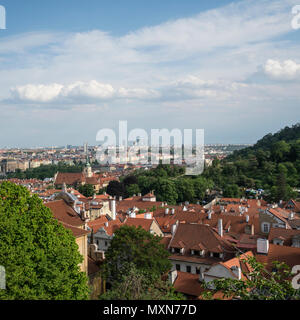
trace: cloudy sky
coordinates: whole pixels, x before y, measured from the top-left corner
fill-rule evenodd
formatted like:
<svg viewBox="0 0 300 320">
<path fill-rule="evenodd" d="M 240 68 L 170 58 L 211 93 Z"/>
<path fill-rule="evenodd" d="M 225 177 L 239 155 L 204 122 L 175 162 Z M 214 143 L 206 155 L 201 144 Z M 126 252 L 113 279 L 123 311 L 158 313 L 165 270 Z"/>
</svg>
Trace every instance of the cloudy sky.
<svg viewBox="0 0 300 320">
<path fill-rule="evenodd" d="M 140 128 L 147 130 L 159 128 L 205 129 L 205 143 L 253 143 L 267 133 L 274 132 L 287 125 L 295 124 L 300 118 L 300 29 L 293 29 L 291 23 L 295 16 L 292 11 L 298 0 L 247 1 L 151 0 L 89 0 L 85 1 L 71 0 L 0 0 L 0 4 L 6 8 L 7 30 L 0 30 L 0 147 L 26 147 L 74 144 L 79 145 L 86 141 L 95 146 L 97 131 L 103 128 L 117 129 L 119 120 L 127 120 L 129 129 Z"/>
</svg>

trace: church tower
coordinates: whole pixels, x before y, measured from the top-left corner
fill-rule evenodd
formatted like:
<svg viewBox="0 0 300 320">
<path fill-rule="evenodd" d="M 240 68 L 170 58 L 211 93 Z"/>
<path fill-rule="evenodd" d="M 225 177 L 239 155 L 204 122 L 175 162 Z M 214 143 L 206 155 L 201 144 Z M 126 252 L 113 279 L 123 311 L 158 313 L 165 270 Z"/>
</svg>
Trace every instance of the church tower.
<svg viewBox="0 0 300 320">
<path fill-rule="evenodd" d="M 89 162 L 88 161 L 85 167 L 84 172 L 85 176 L 89 178 L 93 176 L 92 170 L 91 166 Z"/>
</svg>

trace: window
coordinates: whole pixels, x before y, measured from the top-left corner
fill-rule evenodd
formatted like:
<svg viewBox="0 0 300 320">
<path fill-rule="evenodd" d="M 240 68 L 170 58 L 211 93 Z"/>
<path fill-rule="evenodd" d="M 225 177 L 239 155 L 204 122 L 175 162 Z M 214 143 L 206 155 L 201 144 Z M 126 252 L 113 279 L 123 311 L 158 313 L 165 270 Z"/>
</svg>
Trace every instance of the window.
<svg viewBox="0 0 300 320">
<path fill-rule="evenodd" d="M 200 274 L 200 267 L 196 267 L 196 274 Z"/>
<path fill-rule="evenodd" d="M 180 269 L 180 264 L 176 264 L 176 270 L 179 271 L 180 271 L 181 267 Z"/>
<path fill-rule="evenodd" d="M 220 257 L 220 254 L 218 253 L 213 253 L 213 257 L 218 258 Z"/>
<path fill-rule="evenodd" d="M 191 266 L 186 266 L 186 272 L 191 273 Z"/>
<path fill-rule="evenodd" d="M 105 246 L 109 245 L 108 244 L 106 240 L 105 242 Z"/>
<path fill-rule="evenodd" d="M 263 231 L 264 233 L 268 233 L 269 231 L 269 224 L 267 223 L 263 223 Z"/>
</svg>

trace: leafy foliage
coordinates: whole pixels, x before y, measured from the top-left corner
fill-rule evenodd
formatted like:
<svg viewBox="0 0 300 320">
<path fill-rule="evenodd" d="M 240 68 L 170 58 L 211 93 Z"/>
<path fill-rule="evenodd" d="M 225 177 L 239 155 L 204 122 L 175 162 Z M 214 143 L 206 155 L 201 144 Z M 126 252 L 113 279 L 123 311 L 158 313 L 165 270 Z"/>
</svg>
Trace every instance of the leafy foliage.
<svg viewBox="0 0 300 320">
<path fill-rule="evenodd" d="M 108 193 L 111 195 L 122 194 L 125 198 L 139 193 L 145 194 L 153 190 L 154 190 L 158 201 L 165 201 L 169 204 L 175 204 L 179 202 L 204 200 L 206 195 L 206 190 L 212 188 L 213 184 L 211 180 L 201 176 L 193 177 L 188 177 L 184 175 L 185 169 L 182 167 L 174 165 L 160 164 L 156 168 L 149 170 L 137 170 L 133 174 L 126 177 L 119 184 L 111 183 L 108 188 Z"/>
<path fill-rule="evenodd" d="M 211 284 L 203 286 L 208 290 L 202 297 L 206 299 L 211 299 L 215 291 L 221 291 L 226 298 L 237 298 L 241 300 L 300 300 L 300 290 L 296 290 L 292 287 L 291 282 L 292 275 L 289 267 L 282 262 L 273 261 L 273 271 L 271 272 L 267 271 L 263 264 L 259 263 L 253 256 L 246 259 L 242 259 L 240 260 L 250 265 L 252 269 L 246 280 L 228 279 L 221 279 L 212 281 L 215 290 L 210 289 Z"/>
<path fill-rule="evenodd" d="M 28 190 L 24 187 L 3 181 L 0 185 L 0 264 L 6 268 L 6 290 L 0 290 L 0 299 L 86 299 L 88 295 L 87 276 L 78 268 L 83 259 L 80 254 L 74 237 L 72 233 L 55 220 L 49 208 L 45 207 L 40 199 L 35 195 L 31 196 Z"/>
<path fill-rule="evenodd" d="M 168 259 L 169 253 L 160 242 L 162 237 L 155 236 L 140 227 L 128 226 L 124 225 L 117 230 L 109 248 L 106 253 L 106 259 L 104 265 L 104 276 L 113 286 L 122 280 L 124 275 L 128 275 L 128 264 L 131 263 L 135 265 L 136 269 L 146 274 L 148 279 L 152 281 L 159 278 L 162 274 L 170 269 L 171 265 Z"/>
<path fill-rule="evenodd" d="M 181 294 L 175 293 L 175 291 L 168 280 L 164 280 L 157 278 L 154 283 L 150 280 L 145 272 L 136 268 L 136 267 L 133 263 L 129 263 L 126 268 L 128 272 L 122 276 L 121 282 L 115 282 L 112 289 L 100 296 L 100 300 L 184 300 L 184 298 Z"/>
<path fill-rule="evenodd" d="M 78 189 L 79 192 L 86 197 L 92 197 L 95 192 L 93 186 L 90 184 L 86 184 L 84 185 L 80 185 Z"/>
<path fill-rule="evenodd" d="M 234 197 L 238 194 L 237 187 L 241 190 L 243 188 L 261 188 L 267 191 L 267 200 L 272 201 L 286 200 L 298 196 L 291 188 L 300 186 L 300 123 L 291 127 L 287 127 L 275 134 L 268 134 L 251 147 L 236 151 L 221 162 L 219 161 L 214 161 L 212 166 L 205 168 L 203 176 L 209 179 L 212 179 L 216 187 L 225 191 L 227 197 Z"/>
<path fill-rule="evenodd" d="M 33 178 L 43 180 L 46 178 L 53 178 L 56 172 L 70 172 L 74 173 L 78 172 L 82 172 L 83 168 L 83 164 L 79 164 L 69 165 L 63 162 L 60 162 L 56 165 L 41 165 L 40 167 L 28 169 L 23 172 L 21 170 L 17 169 L 15 173 L 8 173 L 6 178 L 30 179 Z"/>
</svg>

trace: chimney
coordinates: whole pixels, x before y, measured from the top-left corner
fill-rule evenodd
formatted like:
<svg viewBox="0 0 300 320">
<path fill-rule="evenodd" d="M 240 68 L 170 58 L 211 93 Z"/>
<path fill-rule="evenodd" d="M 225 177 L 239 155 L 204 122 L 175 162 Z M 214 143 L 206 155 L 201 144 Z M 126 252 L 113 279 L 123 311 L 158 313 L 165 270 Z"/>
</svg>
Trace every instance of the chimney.
<svg viewBox="0 0 300 320">
<path fill-rule="evenodd" d="M 144 218 L 147 219 L 152 219 L 152 214 L 149 212 L 148 212 L 144 214 Z"/>
<path fill-rule="evenodd" d="M 112 216 L 112 220 L 116 220 L 116 203 L 115 199 L 111 201 L 111 208 Z"/>
<path fill-rule="evenodd" d="M 250 230 L 251 235 L 254 235 L 254 224 L 252 224 L 251 227 L 251 232 Z"/>
<path fill-rule="evenodd" d="M 141 193 L 138 193 L 138 196 L 141 197 L 142 196 Z"/>
<path fill-rule="evenodd" d="M 109 225 L 109 223 L 107 222 L 105 222 L 105 227 L 108 227 Z"/>
<path fill-rule="evenodd" d="M 122 201 L 122 196 L 119 196 L 119 201 Z"/>
<path fill-rule="evenodd" d="M 169 274 L 169 280 L 171 283 L 173 285 L 177 277 L 177 270 L 172 270 Z"/>
<path fill-rule="evenodd" d="M 246 220 L 246 223 L 250 222 L 249 221 L 249 215 L 247 215 L 245 216 Z"/>
<path fill-rule="evenodd" d="M 261 206 L 261 201 L 259 200 L 257 200 L 257 206 L 261 207 L 259 206 Z"/>
<path fill-rule="evenodd" d="M 200 267 L 199 280 L 199 282 L 204 282 L 204 277 L 205 279 L 204 274 L 204 268 L 202 267 Z"/>
<path fill-rule="evenodd" d="M 268 254 L 269 248 L 269 243 L 268 239 L 266 239 L 258 238 L 257 241 L 257 253 L 264 254 Z"/>
<path fill-rule="evenodd" d="M 222 219 L 218 219 L 218 233 L 220 237 L 223 237 L 223 223 Z"/>
<path fill-rule="evenodd" d="M 133 210 L 132 213 L 130 210 L 129 215 L 129 217 L 132 218 L 136 218 L 136 214 Z"/>
<path fill-rule="evenodd" d="M 295 215 L 295 213 L 294 212 L 290 212 L 289 217 L 288 219 L 291 220 L 293 220 Z"/>
<path fill-rule="evenodd" d="M 175 208 L 172 208 L 171 213 L 173 216 L 175 213 Z"/>
<path fill-rule="evenodd" d="M 97 199 L 96 198 L 96 194 L 94 192 L 93 196 L 93 200 Z"/>
<path fill-rule="evenodd" d="M 169 212 L 169 208 L 166 208 L 165 211 L 165 213 L 167 216 Z"/>
<path fill-rule="evenodd" d="M 176 223 L 172 225 L 171 228 L 171 233 L 173 236 L 176 232 L 177 227 L 177 223 Z"/>
<path fill-rule="evenodd" d="M 185 205 L 183 208 L 183 211 L 187 211 L 187 209 Z"/>
<path fill-rule="evenodd" d="M 208 220 L 211 220 L 212 216 L 212 213 L 210 209 L 208 212 Z"/>
<path fill-rule="evenodd" d="M 239 280 L 241 280 L 242 276 L 242 274 L 240 266 L 234 266 L 230 268 L 232 269 L 231 270 L 237 278 Z"/>
</svg>

